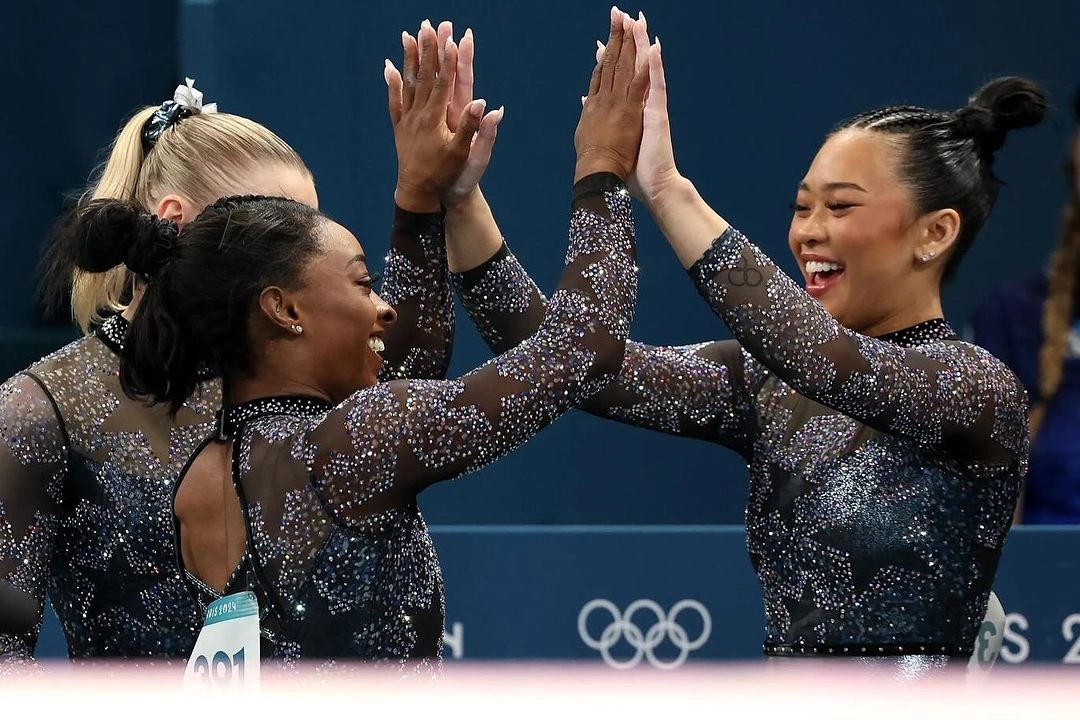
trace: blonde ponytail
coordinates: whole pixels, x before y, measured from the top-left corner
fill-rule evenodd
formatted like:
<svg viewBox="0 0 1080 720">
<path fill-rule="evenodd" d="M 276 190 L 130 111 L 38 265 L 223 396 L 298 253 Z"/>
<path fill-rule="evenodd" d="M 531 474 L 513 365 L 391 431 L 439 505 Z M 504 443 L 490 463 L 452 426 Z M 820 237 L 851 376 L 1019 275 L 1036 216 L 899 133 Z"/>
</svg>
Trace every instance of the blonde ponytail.
<svg viewBox="0 0 1080 720">
<path fill-rule="evenodd" d="M 143 129 L 157 107 L 146 107 L 135 113 L 124 125 L 113 142 L 109 157 L 89 189 L 82 197 L 83 202 L 107 198 L 137 202 L 152 211 L 160 199 L 172 193 L 180 195 L 201 208 L 222 196 L 242 194 L 244 175 L 265 163 L 277 162 L 311 175 L 300 157 L 287 143 L 264 126 L 242 117 L 225 113 L 200 113 L 185 117 L 167 128 L 148 153 L 143 148 Z M 124 310 L 134 288 L 136 277 L 122 265 L 106 272 L 92 273 L 76 270 L 72 273 L 71 304 L 73 319 L 86 333 L 106 315 Z"/>
</svg>

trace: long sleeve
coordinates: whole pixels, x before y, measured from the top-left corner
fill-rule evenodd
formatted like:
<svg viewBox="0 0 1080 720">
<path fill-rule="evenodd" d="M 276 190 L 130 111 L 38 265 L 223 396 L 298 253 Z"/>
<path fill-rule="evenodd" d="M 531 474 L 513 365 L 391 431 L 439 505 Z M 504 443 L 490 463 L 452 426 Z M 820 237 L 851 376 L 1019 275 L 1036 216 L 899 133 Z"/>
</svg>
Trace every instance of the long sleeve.
<svg viewBox="0 0 1080 720">
<path fill-rule="evenodd" d="M 58 503 L 67 462 L 67 445 L 64 432 L 52 402 L 39 384 L 28 375 L 20 374 L 0 386 L 0 674 L 6 667 L 32 661 L 42 618 L 50 558 L 58 524 Z"/>
<path fill-rule="evenodd" d="M 858 334 L 845 328 L 737 230 L 729 227 L 689 271 L 700 293 L 726 324 L 746 351 L 800 394 L 879 430 L 926 444 L 946 447 L 973 470 L 1013 468 L 1024 461 L 1027 441 L 1026 394 L 1013 373 L 1003 363 L 981 348 L 962 342 L 938 342 L 910 348 Z"/>
<path fill-rule="evenodd" d="M 386 328 L 384 362 L 380 371 L 380 380 L 405 379 L 443 379 L 448 371 L 454 336 L 455 324 L 453 298 L 447 270 L 442 213 L 423 214 L 413 213 L 395 207 L 391 243 L 385 263 L 384 280 L 379 294 L 398 311 L 398 321 Z"/>
<path fill-rule="evenodd" d="M 591 414 L 664 433 L 707 440 L 728 446 L 746 456 L 750 453 L 755 431 L 753 404 L 754 389 L 762 380 L 758 366 L 746 357 L 736 342 L 728 340 L 685 346 L 652 346 L 628 340 L 622 369 L 614 381 L 579 407 Z M 533 332 L 542 319 L 547 300 L 505 244 L 490 260 L 475 269 L 452 276 L 452 282 L 470 319 L 492 351 L 499 354 Z"/>
<path fill-rule="evenodd" d="M 536 334 L 459 379 L 444 381 L 394 381 L 361 391 L 334 410 L 309 433 L 310 462 L 321 496 L 340 511 L 339 520 L 355 520 L 385 507 L 401 507 L 426 486 L 476 470 L 520 446 L 548 424 L 611 381 L 619 369 L 636 298 L 637 283 L 636 252 L 629 194 L 617 176 L 597 173 L 576 183 L 568 249 L 561 283 L 548 304 Z M 358 479 L 362 487 L 357 503 Z"/>
</svg>

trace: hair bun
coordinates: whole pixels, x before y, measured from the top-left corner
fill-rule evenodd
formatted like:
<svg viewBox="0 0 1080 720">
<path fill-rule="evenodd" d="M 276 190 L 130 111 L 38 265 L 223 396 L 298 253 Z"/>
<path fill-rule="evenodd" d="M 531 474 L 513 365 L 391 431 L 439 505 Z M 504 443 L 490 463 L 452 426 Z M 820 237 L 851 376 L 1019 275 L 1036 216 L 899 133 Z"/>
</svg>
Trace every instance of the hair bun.
<svg viewBox="0 0 1080 720">
<path fill-rule="evenodd" d="M 124 263 L 132 271 L 148 277 L 154 275 L 171 257 L 179 231 L 178 226 L 171 221 L 159 219 L 133 204 L 119 201 L 96 201 L 79 211 L 81 231 L 76 262 L 79 267 L 90 272 L 103 272 Z"/>
<path fill-rule="evenodd" d="M 1046 112 L 1048 101 L 1045 92 L 1032 81 L 1019 77 L 1002 77 L 991 81 L 978 90 L 966 106 L 955 112 L 955 117 L 962 131 L 975 141 L 984 157 L 989 158 L 1003 145 L 1009 131 L 1038 124 Z"/>
</svg>

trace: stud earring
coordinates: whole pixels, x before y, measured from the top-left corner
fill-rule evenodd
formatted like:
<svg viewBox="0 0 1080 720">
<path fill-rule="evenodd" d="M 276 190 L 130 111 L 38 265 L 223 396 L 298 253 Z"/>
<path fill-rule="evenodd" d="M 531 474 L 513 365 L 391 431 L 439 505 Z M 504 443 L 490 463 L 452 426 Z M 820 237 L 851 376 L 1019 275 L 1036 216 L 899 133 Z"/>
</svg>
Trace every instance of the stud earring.
<svg viewBox="0 0 1080 720">
<path fill-rule="evenodd" d="M 291 327 L 292 331 L 297 335 L 302 334 L 303 330 L 302 326 L 298 324 L 293 324 Z"/>
<path fill-rule="evenodd" d="M 921 260 L 925 263 L 925 262 L 929 262 L 935 255 L 934 251 L 930 251 L 922 256 Z"/>
</svg>

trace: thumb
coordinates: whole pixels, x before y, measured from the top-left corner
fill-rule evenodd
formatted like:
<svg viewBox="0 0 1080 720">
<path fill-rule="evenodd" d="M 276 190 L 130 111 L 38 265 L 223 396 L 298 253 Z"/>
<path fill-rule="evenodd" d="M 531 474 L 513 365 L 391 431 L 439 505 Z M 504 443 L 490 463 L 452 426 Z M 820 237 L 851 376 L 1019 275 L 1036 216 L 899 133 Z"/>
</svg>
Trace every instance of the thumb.
<svg viewBox="0 0 1080 720">
<path fill-rule="evenodd" d="M 462 153 L 463 157 L 468 155 L 474 138 L 479 129 L 486 105 L 486 100 L 478 99 L 467 104 L 462 112 L 457 131 L 454 135 L 452 143 L 458 151 Z"/>
</svg>

